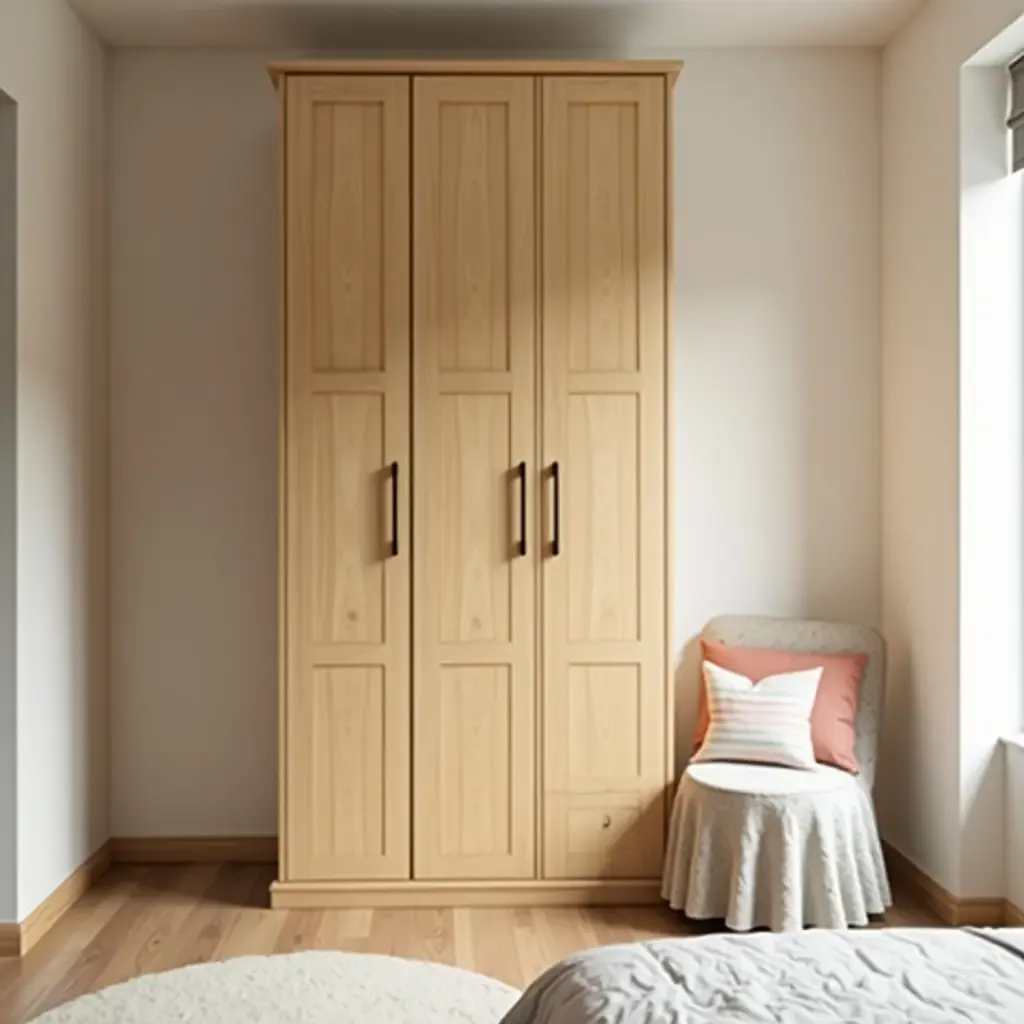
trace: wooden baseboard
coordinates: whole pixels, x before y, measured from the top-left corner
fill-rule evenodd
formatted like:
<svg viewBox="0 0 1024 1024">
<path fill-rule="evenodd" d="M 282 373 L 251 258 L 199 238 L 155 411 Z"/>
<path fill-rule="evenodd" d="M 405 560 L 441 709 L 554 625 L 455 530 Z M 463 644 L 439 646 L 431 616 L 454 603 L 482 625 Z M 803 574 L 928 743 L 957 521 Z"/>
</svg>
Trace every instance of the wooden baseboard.
<svg viewBox="0 0 1024 1024">
<path fill-rule="evenodd" d="M 276 863 L 278 858 L 278 840 L 276 836 L 230 836 L 226 837 L 115 837 L 110 841 L 114 863 L 145 864 L 198 863 Z"/>
<path fill-rule="evenodd" d="M 108 840 L 83 864 L 69 875 L 21 924 L 21 951 L 22 955 L 34 946 L 109 868 L 111 863 L 111 846 Z"/>
<path fill-rule="evenodd" d="M 65 914 L 108 869 L 111 863 L 111 848 L 109 840 L 72 873 L 54 890 L 20 923 L 0 924 L 0 956 L 23 956 L 41 940 Z"/>
<path fill-rule="evenodd" d="M 660 902 L 660 882 L 652 880 L 540 881 L 494 883 L 488 882 L 274 882 L 271 887 L 271 907 L 285 909 L 441 907 L 584 906 L 591 905 L 646 905 Z"/>
<path fill-rule="evenodd" d="M 1008 919 L 1007 902 L 1001 898 L 963 898 L 954 896 L 901 853 L 883 842 L 884 853 L 891 877 L 895 883 L 909 890 L 946 924 L 956 927 L 970 926 L 983 927 L 988 926 L 995 927 L 1002 926 Z"/>
<path fill-rule="evenodd" d="M 1006 903 L 1005 922 L 1008 927 L 1024 927 L 1024 911 L 1007 899 Z"/>
</svg>

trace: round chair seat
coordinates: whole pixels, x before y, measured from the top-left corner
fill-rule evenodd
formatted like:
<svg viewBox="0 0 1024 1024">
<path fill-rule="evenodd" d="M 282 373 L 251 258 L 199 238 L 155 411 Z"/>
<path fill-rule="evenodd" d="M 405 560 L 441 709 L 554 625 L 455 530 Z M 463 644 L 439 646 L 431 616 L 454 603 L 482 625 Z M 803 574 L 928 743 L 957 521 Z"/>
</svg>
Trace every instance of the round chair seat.
<svg viewBox="0 0 1024 1024">
<path fill-rule="evenodd" d="M 747 764 L 706 762 L 690 765 L 681 779 L 674 802 L 662 891 L 672 907 L 695 919 L 724 919 L 727 926 L 738 931 L 767 926 L 775 930 L 797 930 L 806 925 L 835 928 L 869 924 L 869 915 L 884 913 L 891 900 L 870 794 L 857 778 L 839 769 L 820 765 L 813 771 Z"/>
<path fill-rule="evenodd" d="M 690 766 L 686 773 L 692 781 L 701 786 L 724 792 L 766 797 L 828 792 L 857 784 L 855 777 L 839 769 L 825 765 L 819 765 L 816 771 L 806 771 L 782 767 L 722 762 L 700 762 Z"/>
</svg>

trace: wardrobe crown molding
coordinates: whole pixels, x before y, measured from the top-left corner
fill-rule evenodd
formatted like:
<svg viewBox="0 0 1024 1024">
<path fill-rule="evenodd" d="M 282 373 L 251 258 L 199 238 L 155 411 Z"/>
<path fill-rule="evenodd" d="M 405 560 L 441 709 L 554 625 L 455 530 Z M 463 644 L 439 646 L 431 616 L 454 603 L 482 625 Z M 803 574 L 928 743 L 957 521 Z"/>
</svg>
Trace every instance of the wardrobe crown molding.
<svg viewBox="0 0 1024 1024">
<path fill-rule="evenodd" d="M 275 86 L 279 86 L 285 77 L 309 75 L 462 75 L 519 75 L 536 76 L 571 75 L 575 76 L 642 75 L 666 76 L 670 88 L 674 85 L 683 68 L 682 61 L 581 59 L 567 60 L 434 60 L 383 60 L 301 59 L 276 61 L 268 63 L 268 72 Z"/>
</svg>

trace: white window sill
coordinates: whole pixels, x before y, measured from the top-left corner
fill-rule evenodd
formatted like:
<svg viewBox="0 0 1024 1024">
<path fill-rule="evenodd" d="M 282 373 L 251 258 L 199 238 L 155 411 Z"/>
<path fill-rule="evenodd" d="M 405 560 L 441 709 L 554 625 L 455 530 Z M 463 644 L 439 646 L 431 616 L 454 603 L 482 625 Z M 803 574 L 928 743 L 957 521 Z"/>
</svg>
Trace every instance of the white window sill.
<svg viewBox="0 0 1024 1024">
<path fill-rule="evenodd" d="M 1024 734 L 1016 734 L 1002 737 L 1002 740 L 1006 745 L 1016 747 L 1024 750 Z"/>
</svg>

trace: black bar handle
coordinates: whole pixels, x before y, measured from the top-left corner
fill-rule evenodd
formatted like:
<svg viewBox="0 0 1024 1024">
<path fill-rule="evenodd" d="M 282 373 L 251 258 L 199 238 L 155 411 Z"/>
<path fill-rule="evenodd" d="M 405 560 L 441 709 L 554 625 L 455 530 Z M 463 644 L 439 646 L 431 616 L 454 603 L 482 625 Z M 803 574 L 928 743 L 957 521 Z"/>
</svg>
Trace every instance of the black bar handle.
<svg viewBox="0 0 1024 1024">
<path fill-rule="evenodd" d="M 519 478 L 520 518 L 520 538 L 518 542 L 518 554 L 524 557 L 527 553 L 527 466 L 525 461 L 518 463 L 517 470 Z"/>
<path fill-rule="evenodd" d="M 556 460 L 552 465 L 551 470 L 553 485 L 553 510 L 554 528 L 552 546 L 552 556 L 558 556 L 561 550 L 560 533 L 560 481 L 559 464 Z"/>
<path fill-rule="evenodd" d="M 392 528 L 391 553 L 393 557 L 399 555 L 399 465 L 396 461 L 391 463 L 390 469 L 391 479 L 391 496 Z"/>
</svg>

